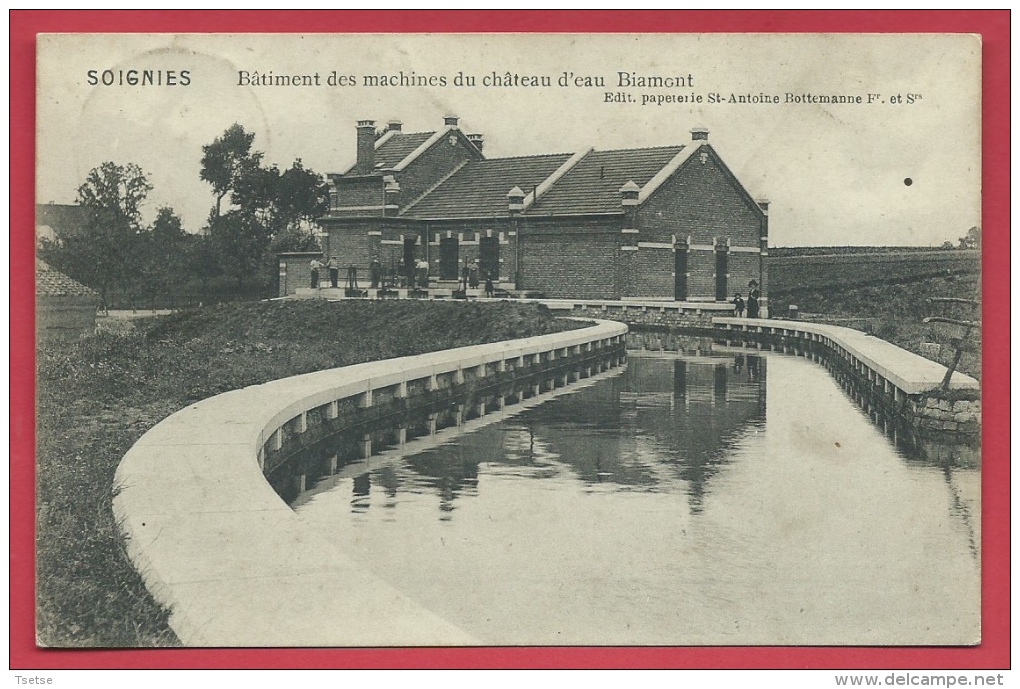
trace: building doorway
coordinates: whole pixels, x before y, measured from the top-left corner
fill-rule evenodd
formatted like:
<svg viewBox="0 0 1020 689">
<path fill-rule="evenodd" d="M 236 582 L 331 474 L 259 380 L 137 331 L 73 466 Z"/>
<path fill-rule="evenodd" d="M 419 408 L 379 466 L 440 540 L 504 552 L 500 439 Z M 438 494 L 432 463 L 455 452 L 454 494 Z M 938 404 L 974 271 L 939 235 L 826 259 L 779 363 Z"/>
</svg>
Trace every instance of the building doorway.
<svg viewBox="0 0 1020 689">
<path fill-rule="evenodd" d="M 403 254 L 403 272 L 409 287 L 414 285 L 414 281 L 416 266 L 416 250 L 417 236 L 404 237 Z"/>
<path fill-rule="evenodd" d="M 484 276 L 493 280 L 498 280 L 499 276 L 499 241 L 498 237 L 481 237 L 479 244 L 480 267 Z"/>
<path fill-rule="evenodd" d="M 459 239 L 456 237 L 444 237 L 440 239 L 440 251 L 439 278 L 443 280 L 458 280 L 459 252 Z"/>
</svg>

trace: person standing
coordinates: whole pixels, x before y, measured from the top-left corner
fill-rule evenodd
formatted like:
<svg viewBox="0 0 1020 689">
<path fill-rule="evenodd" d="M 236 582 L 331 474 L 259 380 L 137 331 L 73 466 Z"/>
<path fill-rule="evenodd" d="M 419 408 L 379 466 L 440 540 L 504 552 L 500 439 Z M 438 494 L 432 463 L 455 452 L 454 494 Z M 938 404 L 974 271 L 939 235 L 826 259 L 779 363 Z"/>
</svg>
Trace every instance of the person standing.
<svg viewBox="0 0 1020 689">
<path fill-rule="evenodd" d="M 747 318 L 759 318 L 759 303 L 760 293 L 757 281 L 751 280 L 749 283 L 749 294 L 747 302 Z"/>
<path fill-rule="evenodd" d="M 419 289 L 428 289 L 428 280 L 429 262 L 424 258 L 423 258 L 417 262 L 417 280 Z"/>
<path fill-rule="evenodd" d="M 741 293 L 736 293 L 732 303 L 734 304 L 735 308 L 736 317 L 743 317 L 745 308 L 745 303 L 742 297 Z"/>
<path fill-rule="evenodd" d="M 491 275 L 486 274 L 485 281 L 485 290 L 487 298 L 494 298 L 494 286 L 493 281 Z"/>
<path fill-rule="evenodd" d="M 319 277 L 319 272 L 323 265 L 317 258 L 312 258 L 310 265 L 310 279 L 312 289 L 318 289 Z"/>
<path fill-rule="evenodd" d="M 469 265 L 469 284 L 470 288 L 475 289 L 479 286 L 479 268 L 476 260 Z"/>
<path fill-rule="evenodd" d="M 336 289 L 338 286 L 338 263 L 335 257 L 331 257 L 328 262 L 327 265 L 331 287 Z"/>
<path fill-rule="evenodd" d="M 376 289 L 379 287 L 381 275 L 381 264 L 377 259 L 373 259 L 370 265 L 370 272 L 371 288 Z"/>
</svg>

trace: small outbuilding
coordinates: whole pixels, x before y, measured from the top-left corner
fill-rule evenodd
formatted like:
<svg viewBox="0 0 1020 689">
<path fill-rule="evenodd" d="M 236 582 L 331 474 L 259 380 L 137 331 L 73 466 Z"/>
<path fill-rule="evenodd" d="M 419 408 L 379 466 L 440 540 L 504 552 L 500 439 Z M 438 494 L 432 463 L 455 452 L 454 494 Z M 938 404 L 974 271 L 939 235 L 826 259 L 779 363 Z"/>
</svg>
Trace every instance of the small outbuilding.
<svg viewBox="0 0 1020 689">
<path fill-rule="evenodd" d="M 64 274 L 54 269 L 42 260 L 36 258 L 36 329 L 38 342 L 63 341 L 77 338 L 86 333 L 95 331 L 97 310 L 100 302 L 98 293 Z"/>
</svg>

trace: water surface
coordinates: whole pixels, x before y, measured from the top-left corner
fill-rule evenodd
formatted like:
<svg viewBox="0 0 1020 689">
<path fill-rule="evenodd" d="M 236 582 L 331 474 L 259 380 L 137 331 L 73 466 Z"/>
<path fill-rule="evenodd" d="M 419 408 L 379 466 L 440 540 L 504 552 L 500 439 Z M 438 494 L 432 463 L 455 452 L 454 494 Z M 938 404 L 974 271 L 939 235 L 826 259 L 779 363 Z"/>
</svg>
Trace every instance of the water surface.
<svg viewBox="0 0 1020 689">
<path fill-rule="evenodd" d="M 416 455 L 378 462 L 352 478 L 331 477 L 294 501 L 298 514 L 376 575 L 488 644 L 959 644 L 979 641 L 979 468 L 951 448 L 939 448 L 937 461 L 898 448 L 846 395 L 819 364 L 783 355 L 696 356 L 635 353 L 621 373 Z M 359 473 L 357 465 L 343 468 L 344 475 Z"/>
</svg>

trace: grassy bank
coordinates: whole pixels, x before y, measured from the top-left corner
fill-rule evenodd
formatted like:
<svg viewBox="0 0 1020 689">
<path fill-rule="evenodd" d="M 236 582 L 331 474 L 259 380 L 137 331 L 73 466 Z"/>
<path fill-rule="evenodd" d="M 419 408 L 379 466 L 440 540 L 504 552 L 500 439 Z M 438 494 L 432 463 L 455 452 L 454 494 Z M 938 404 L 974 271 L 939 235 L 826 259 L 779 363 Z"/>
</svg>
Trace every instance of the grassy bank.
<svg viewBox="0 0 1020 689">
<path fill-rule="evenodd" d="M 311 301 L 225 305 L 139 321 L 129 332 L 104 332 L 72 344 L 40 346 L 37 364 L 37 626 L 39 643 L 50 646 L 137 646 L 174 645 L 178 642 L 167 624 L 168 613 L 157 605 L 124 555 L 111 508 L 113 474 L 123 455 L 142 434 L 168 415 L 190 403 L 232 389 L 315 370 L 454 347 L 538 335 L 576 327 L 577 323 L 555 320 L 543 306 L 505 303 L 377 302 L 330 303 Z"/>
<path fill-rule="evenodd" d="M 977 274 L 933 277 L 895 283 L 852 287 L 836 286 L 822 288 L 773 291 L 770 295 L 770 303 L 776 318 L 786 314 L 790 304 L 796 304 L 803 314 L 824 314 L 838 318 L 867 318 L 872 324 L 871 333 L 910 351 L 933 358 L 948 366 L 952 361 L 955 349 L 947 344 L 949 338 L 959 336 L 961 330 L 954 326 L 923 324 L 924 317 L 931 315 L 953 316 L 963 319 L 972 317 L 970 310 L 959 307 L 937 308 L 930 306 L 926 300 L 933 297 L 975 298 L 979 294 L 980 278 Z M 957 369 L 980 379 L 981 371 L 981 358 L 979 353 L 965 353 Z M 941 353 L 936 357 L 922 351 L 921 342 L 943 343 Z"/>
</svg>

